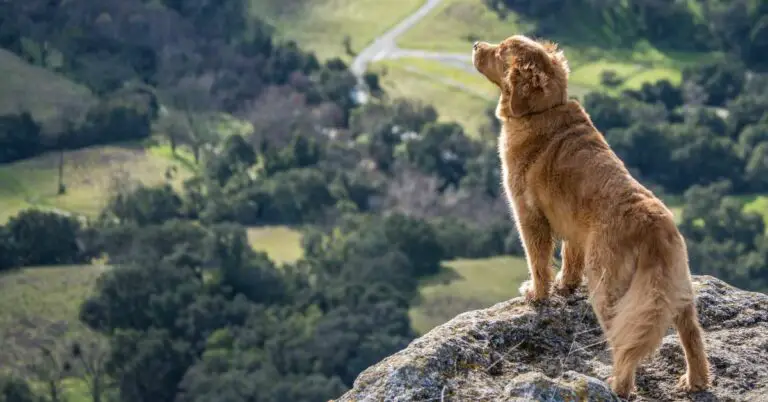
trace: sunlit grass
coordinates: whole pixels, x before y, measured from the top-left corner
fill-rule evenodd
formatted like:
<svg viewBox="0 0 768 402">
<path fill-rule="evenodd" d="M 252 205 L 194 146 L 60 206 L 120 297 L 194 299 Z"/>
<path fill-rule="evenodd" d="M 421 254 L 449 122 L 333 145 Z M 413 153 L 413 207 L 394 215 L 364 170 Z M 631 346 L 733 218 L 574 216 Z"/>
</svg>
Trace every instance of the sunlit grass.
<svg viewBox="0 0 768 402">
<path fill-rule="evenodd" d="M 421 285 L 419 290 L 420 300 L 410 310 L 411 324 L 417 332 L 422 334 L 464 312 L 476 309 L 486 308 L 496 303 L 519 296 L 518 287 L 528 276 L 527 266 L 524 259 L 517 257 L 493 257 L 495 258 L 458 260 L 445 263 L 446 268 L 435 277 L 430 278 Z"/>
<path fill-rule="evenodd" d="M 352 50 L 358 52 L 362 50 L 379 35 L 385 32 L 421 6 L 423 0 L 390 0 L 386 1 L 366 0 L 253 0 L 252 5 L 253 14 L 276 27 L 278 37 L 296 41 L 305 50 L 314 52 L 321 58 L 341 57 L 351 61 L 351 56 L 347 55 L 343 42 L 347 35 L 350 39 Z"/>
<path fill-rule="evenodd" d="M 411 68 L 396 61 L 388 61 L 375 64 L 373 68 L 379 71 L 385 71 L 382 76 L 382 85 L 389 96 L 393 98 L 400 97 L 423 102 L 432 105 L 438 112 L 440 121 L 452 121 L 461 124 L 470 136 L 478 136 L 485 125 L 490 121 L 486 113 L 487 108 L 493 105 L 494 101 L 491 97 L 484 97 L 446 84 L 435 77 L 412 66 Z"/>
<path fill-rule="evenodd" d="M 175 165 L 177 170 L 172 174 L 170 182 L 177 187 L 191 174 L 187 167 L 189 163 L 184 154 L 180 154 L 181 162 L 165 156 L 171 153 L 162 148 L 146 150 L 140 146 L 123 146 L 110 145 L 106 146 L 96 146 L 64 152 L 64 183 L 66 187 L 66 194 L 57 195 L 59 153 L 53 152 L 16 162 L 0 165 L 0 223 L 24 209 L 34 206 L 45 209 L 56 208 L 67 212 L 89 216 L 97 216 L 108 200 L 110 187 L 121 178 L 129 178 L 148 185 L 160 184 L 167 181 L 166 172 Z"/>
<path fill-rule="evenodd" d="M 505 19 L 501 19 L 498 15 L 488 8 L 483 0 L 446 0 L 412 29 L 405 33 L 397 42 L 402 48 L 449 52 L 470 53 L 472 43 L 476 40 L 482 40 L 492 42 L 497 42 L 511 35 L 525 30 L 531 25 L 521 21 L 515 14 L 511 13 Z"/>
<path fill-rule="evenodd" d="M 294 262 L 303 256 L 303 251 L 301 245 L 301 232 L 297 230 L 284 226 L 266 226 L 264 227 L 252 227 L 247 229 L 248 240 L 251 246 L 254 250 L 266 252 L 270 259 L 278 263 L 289 263 Z"/>
</svg>

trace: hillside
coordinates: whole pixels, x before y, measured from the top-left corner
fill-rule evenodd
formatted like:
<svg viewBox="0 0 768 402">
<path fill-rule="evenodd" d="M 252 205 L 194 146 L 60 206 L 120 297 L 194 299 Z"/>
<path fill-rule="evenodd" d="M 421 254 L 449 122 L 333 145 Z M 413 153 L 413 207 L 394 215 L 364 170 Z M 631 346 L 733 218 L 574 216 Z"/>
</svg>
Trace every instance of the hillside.
<svg viewBox="0 0 768 402">
<path fill-rule="evenodd" d="M 299 42 L 305 48 L 313 51 L 321 58 L 340 57 L 348 61 L 378 36 L 407 16 L 421 5 L 422 0 L 394 0 L 385 2 L 370 0 L 298 0 L 289 2 L 277 0 L 251 0 L 251 9 L 253 14 L 271 24 L 277 31 L 278 38 Z M 343 45 L 347 36 L 349 40 L 349 50 Z"/>
<path fill-rule="evenodd" d="M 63 160 L 64 182 L 67 188 L 66 194 L 61 195 L 57 194 L 58 173 L 60 154 L 50 153 L 29 159 L 0 166 L 0 222 L 3 222 L 23 209 L 31 207 L 60 210 L 69 213 L 84 215 L 90 217 L 96 217 L 106 204 L 111 192 L 116 190 L 120 184 L 136 181 L 149 186 L 167 182 L 166 171 L 172 174 L 170 182 L 178 188 L 183 180 L 189 177 L 190 173 L 185 164 L 174 160 L 161 147 L 147 148 L 138 144 L 121 146 L 96 146 L 78 150 L 64 152 Z"/>
<path fill-rule="evenodd" d="M 355 43 L 370 43 L 388 27 L 394 25 L 393 10 L 413 10 L 422 3 L 430 11 L 412 20 L 408 27 L 389 37 L 393 42 L 385 45 L 372 55 L 370 68 L 382 74 L 384 87 L 391 96 L 413 97 L 436 105 L 445 120 L 455 120 L 470 128 L 473 134 L 479 133 L 478 112 L 491 106 L 497 91 L 491 84 L 479 79 L 470 64 L 471 43 L 475 40 L 499 41 L 514 33 L 527 32 L 536 27 L 536 23 L 509 11 L 503 18 L 490 9 L 483 0 L 436 0 L 425 2 L 410 1 L 405 8 L 387 6 L 388 11 L 374 19 L 382 25 L 368 24 L 363 27 L 352 24 L 349 28 L 335 29 L 340 21 L 355 20 L 368 15 L 341 2 L 319 2 L 300 21 L 291 19 L 303 7 L 267 2 L 270 6 L 254 6 L 263 15 L 270 16 L 281 35 L 291 39 L 315 41 L 325 41 L 332 31 L 336 37 L 329 43 L 338 43 L 343 35 L 349 35 Z M 638 89 L 644 84 L 666 79 L 679 84 L 682 68 L 713 57 L 707 53 L 663 51 L 640 39 L 630 47 L 618 48 L 604 42 L 589 41 L 593 31 L 570 33 L 566 36 L 564 48 L 572 68 L 571 95 L 579 97 L 593 90 L 616 92 L 622 89 Z M 604 71 L 615 71 L 623 83 L 618 87 L 609 88 L 601 84 L 600 77 Z M 339 46 L 334 49 L 319 47 L 322 57 L 334 56 L 349 59 L 350 55 Z M 374 7 L 366 10 L 374 13 Z"/>
<path fill-rule="evenodd" d="M 89 89 L 45 68 L 32 65 L 7 50 L 0 48 L 0 114 L 5 114 L 28 111 L 47 126 L 54 126 L 60 122 L 63 113 L 81 113 L 95 102 L 95 98 Z"/>
</svg>

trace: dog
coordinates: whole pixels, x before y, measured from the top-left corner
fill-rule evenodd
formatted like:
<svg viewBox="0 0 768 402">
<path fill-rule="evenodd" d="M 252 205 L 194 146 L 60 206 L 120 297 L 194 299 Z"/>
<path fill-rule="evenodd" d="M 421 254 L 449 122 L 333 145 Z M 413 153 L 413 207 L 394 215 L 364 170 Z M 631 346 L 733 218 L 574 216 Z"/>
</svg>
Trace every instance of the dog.
<svg viewBox="0 0 768 402">
<path fill-rule="evenodd" d="M 640 361 L 657 350 L 668 327 L 675 325 L 685 352 L 686 371 L 677 385 L 687 391 L 705 390 L 710 383 L 708 362 L 696 309 L 685 241 L 677 228 L 671 211 L 650 191 L 633 178 L 624 164 L 612 150 L 579 102 L 568 98 L 567 89 L 569 69 L 566 57 L 555 43 L 515 34 L 498 44 L 474 42 L 472 54 L 473 67 L 501 90 L 495 114 L 502 126 L 498 143 L 504 190 L 525 251 L 530 277 L 519 289 L 530 303 L 547 299 L 551 291 L 567 295 L 579 286 L 585 273 L 591 303 L 612 352 L 613 370 L 608 382 L 617 395 L 626 398 L 634 391 L 636 369 Z M 562 268 L 555 279 L 549 265 L 556 240 L 562 241 Z"/>
</svg>

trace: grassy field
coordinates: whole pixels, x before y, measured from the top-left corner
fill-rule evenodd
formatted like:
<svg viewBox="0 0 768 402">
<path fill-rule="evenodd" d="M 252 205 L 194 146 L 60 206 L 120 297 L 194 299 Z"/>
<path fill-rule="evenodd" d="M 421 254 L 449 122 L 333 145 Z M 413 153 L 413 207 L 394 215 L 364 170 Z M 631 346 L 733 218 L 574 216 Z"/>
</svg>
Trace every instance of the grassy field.
<svg viewBox="0 0 768 402">
<path fill-rule="evenodd" d="M 596 90 L 610 90 L 601 85 L 600 76 L 603 71 L 614 70 L 625 81 L 618 89 L 637 89 L 644 83 L 667 79 L 674 83 L 679 83 L 681 75 L 680 68 L 714 56 L 706 54 L 663 52 L 646 42 L 638 42 L 631 48 L 620 48 L 606 45 L 604 41 L 588 41 L 596 32 L 578 31 L 564 38 L 552 38 L 561 42 L 572 69 L 571 84 L 571 94 L 578 97 L 589 91 Z M 398 45 L 404 48 L 448 52 L 469 53 L 471 44 L 475 40 L 497 42 L 513 34 L 527 32 L 533 27 L 532 23 L 525 21 L 511 13 L 503 19 L 489 9 L 482 0 L 446 0 L 427 17 L 401 37 L 398 41 Z"/>
<path fill-rule="evenodd" d="M 458 260 L 445 263 L 446 267 L 441 274 L 424 282 L 420 288 L 420 301 L 411 308 L 410 314 L 413 327 L 418 333 L 423 334 L 463 312 L 488 307 L 498 302 L 517 297 L 519 285 L 528 277 L 527 267 L 524 259 L 513 257 L 494 257 L 494 258 L 470 260 Z"/>
<path fill-rule="evenodd" d="M 27 352 L 34 350 L 34 346 L 45 340 L 58 339 L 65 339 L 78 334 L 85 330 L 78 320 L 79 306 L 91 292 L 97 278 L 107 267 L 100 265 L 72 265 L 74 266 L 32 267 L 5 273 L 0 276 L 0 366 L 8 365 L 15 361 L 14 354 Z"/>
<path fill-rule="evenodd" d="M 416 58 L 403 58 L 389 61 L 390 65 L 394 65 L 397 67 L 402 67 L 410 71 L 422 73 L 433 80 L 442 80 L 449 85 L 460 86 L 464 87 L 467 91 L 485 99 L 492 100 L 498 99 L 499 91 L 497 87 L 480 74 L 473 70 L 469 71 L 450 65 L 431 60 Z"/>
<path fill-rule="evenodd" d="M 249 243 L 254 250 L 266 252 L 272 260 L 278 263 L 290 263 L 300 259 L 303 255 L 303 251 L 301 245 L 301 235 L 300 231 L 284 226 L 249 227 L 247 232 Z"/>
<path fill-rule="evenodd" d="M 4 49 L 0 49 L 0 114 L 8 114 L 28 110 L 39 121 L 43 122 L 44 127 L 53 124 L 64 111 L 82 111 L 96 100 L 88 89 L 41 67 L 37 67 L 29 64 L 14 54 Z"/>
<path fill-rule="evenodd" d="M 372 69 L 382 72 L 382 86 L 390 97 L 403 97 L 431 104 L 438 112 L 440 121 L 454 121 L 459 123 L 466 129 L 468 134 L 475 136 L 479 134 L 482 128 L 488 121 L 485 110 L 493 104 L 493 97 L 486 97 L 452 86 L 429 74 L 430 68 L 453 68 L 447 67 L 430 65 L 425 71 L 424 66 L 429 63 L 438 64 L 433 62 L 422 61 L 417 65 L 410 65 L 396 61 L 386 61 L 375 64 Z M 469 75 L 457 69 L 457 73 Z"/>
<path fill-rule="evenodd" d="M 68 191 L 63 195 L 57 195 L 58 169 L 59 153 L 50 153 L 18 162 L 0 165 L 0 224 L 19 211 L 32 206 L 43 208 L 54 208 L 88 216 L 95 216 L 100 212 L 108 198 L 110 186 L 127 178 L 150 185 L 165 182 L 165 171 L 173 166 L 178 168 L 171 181 L 177 187 L 190 174 L 188 161 L 181 159 L 175 160 L 170 157 L 170 151 L 161 147 L 146 149 L 140 146 L 116 146 L 112 145 L 88 147 L 84 149 L 64 152 L 64 182 Z"/>
<path fill-rule="evenodd" d="M 397 43 L 402 48 L 461 53 L 470 53 L 472 43 L 477 40 L 497 42 L 515 33 L 522 33 L 530 28 L 531 24 L 523 21 L 513 14 L 503 20 L 486 6 L 483 0 L 446 0 L 429 15 L 413 28 L 400 37 Z"/>
<path fill-rule="evenodd" d="M 390 0 L 386 1 L 366 0 L 253 0 L 252 5 L 253 14 L 274 26 L 281 38 L 294 40 L 307 50 L 313 51 L 322 59 L 333 57 L 340 57 L 349 61 L 352 57 L 348 55 L 343 44 L 344 37 L 350 36 L 352 51 L 359 52 L 379 35 L 395 25 L 422 5 L 423 0 Z"/>
</svg>

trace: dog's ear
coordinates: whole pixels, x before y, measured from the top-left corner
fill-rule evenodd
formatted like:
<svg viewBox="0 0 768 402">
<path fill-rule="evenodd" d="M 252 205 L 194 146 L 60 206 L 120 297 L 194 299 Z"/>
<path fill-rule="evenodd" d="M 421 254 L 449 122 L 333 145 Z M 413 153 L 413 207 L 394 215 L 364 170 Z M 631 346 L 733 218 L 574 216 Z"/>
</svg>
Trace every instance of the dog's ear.
<svg viewBox="0 0 768 402">
<path fill-rule="evenodd" d="M 569 65 L 564 53 L 555 42 L 549 41 L 542 41 L 540 42 L 547 53 L 551 56 L 551 60 L 554 65 L 561 67 L 567 76 L 570 72 Z"/>
<path fill-rule="evenodd" d="M 529 113 L 533 111 L 537 108 L 537 103 L 546 93 L 549 77 L 545 70 L 545 63 L 549 62 L 549 56 L 540 52 L 531 52 L 530 54 L 520 55 L 512 55 L 509 65 L 504 77 L 503 90 L 506 96 L 507 106 L 512 117 L 518 117 Z"/>
</svg>

